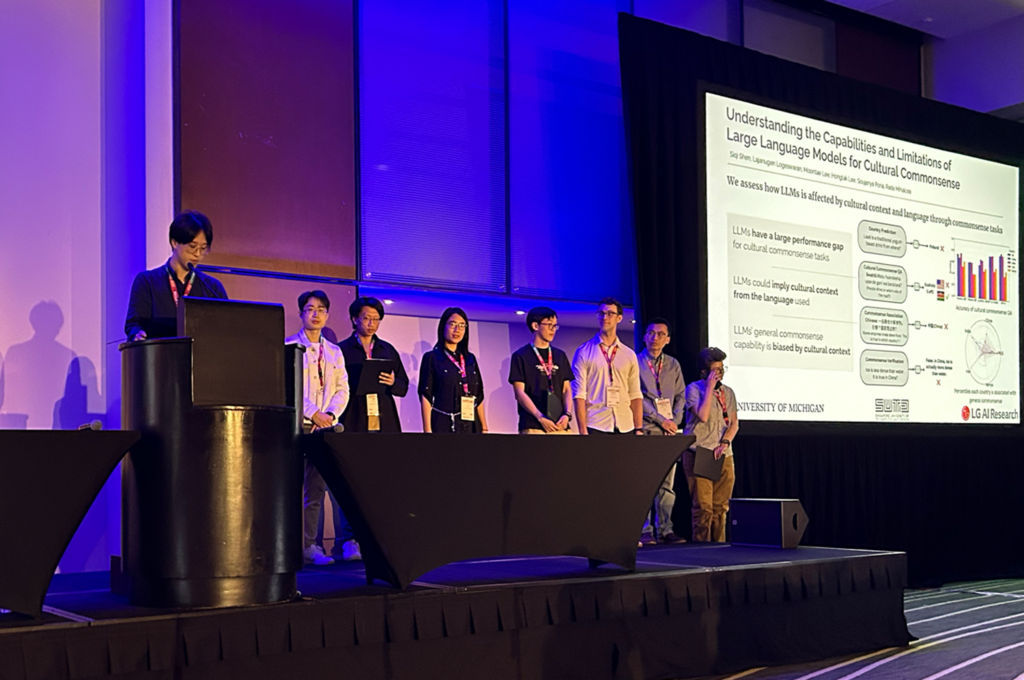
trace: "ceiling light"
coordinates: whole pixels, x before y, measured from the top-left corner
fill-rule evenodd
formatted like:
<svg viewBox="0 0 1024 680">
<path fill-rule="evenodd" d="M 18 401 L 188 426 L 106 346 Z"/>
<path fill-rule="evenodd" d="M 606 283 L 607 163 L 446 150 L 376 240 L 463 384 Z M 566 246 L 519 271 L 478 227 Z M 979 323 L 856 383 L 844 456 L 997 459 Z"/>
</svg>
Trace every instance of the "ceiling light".
<svg viewBox="0 0 1024 680">
<path fill-rule="evenodd" d="M 383 302 L 384 304 L 389 305 L 393 304 L 395 302 L 392 300 L 388 299 L 384 299 Z"/>
</svg>

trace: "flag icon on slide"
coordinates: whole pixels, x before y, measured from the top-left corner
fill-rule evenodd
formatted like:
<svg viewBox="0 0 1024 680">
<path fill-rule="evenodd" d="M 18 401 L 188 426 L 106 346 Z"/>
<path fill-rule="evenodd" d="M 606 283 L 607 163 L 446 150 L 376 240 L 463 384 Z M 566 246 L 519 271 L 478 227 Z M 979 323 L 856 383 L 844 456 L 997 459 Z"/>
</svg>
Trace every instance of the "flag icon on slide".
<svg viewBox="0 0 1024 680">
<path fill-rule="evenodd" d="M 936 296 L 939 301 L 945 301 L 945 284 L 944 280 L 937 280 L 936 289 Z"/>
</svg>

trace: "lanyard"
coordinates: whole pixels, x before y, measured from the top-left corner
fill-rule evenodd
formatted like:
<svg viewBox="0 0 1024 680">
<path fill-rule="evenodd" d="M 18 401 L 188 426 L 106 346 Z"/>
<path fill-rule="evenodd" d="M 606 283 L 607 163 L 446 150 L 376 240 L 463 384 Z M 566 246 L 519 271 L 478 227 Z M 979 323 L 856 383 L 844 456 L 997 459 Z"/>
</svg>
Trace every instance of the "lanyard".
<svg viewBox="0 0 1024 680">
<path fill-rule="evenodd" d="M 319 343 L 319 353 L 317 365 L 320 384 L 321 388 L 325 390 L 324 381 L 325 367 L 324 344 L 321 336 Z"/>
<path fill-rule="evenodd" d="M 599 347 L 608 365 L 609 379 L 609 384 L 614 385 L 614 376 L 612 370 L 612 365 L 617 353 L 619 347 L 618 344 L 613 346 L 610 357 L 603 344 L 599 344 Z"/>
<path fill-rule="evenodd" d="M 663 355 L 659 355 L 657 362 L 657 370 L 651 361 L 649 357 L 645 355 L 645 360 L 651 371 L 654 374 L 657 393 L 660 399 L 662 396 L 662 390 L 660 384 L 660 375 L 663 365 Z"/>
<path fill-rule="evenodd" d="M 445 354 L 448 358 L 456 367 L 460 373 L 462 386 L 464 394 L 468 395 L 469 391 L 467 377 L 467 373 L 465 359 L 464 355 L 459 355 L 459 362 L 455 358 L 450 352 L 445 349 Z"/>
<path fill-rule="evenodd" d="M 172 270 L 168 263 L 167 267 L 170 287 L 175 306 L 177 309 L 179 302 L 179 298 Z M 195 277 L 196 271 L 193 269 L 187 278 L 185 289 L 181 297 L 186 297 L 191 290 Z"/>
<path fill-rule="evenodd" d="M 363 349 L 366 354 L 366 358 L 372 358 L 372 354 L 375 343 L 375 338 L 372 338 L 370 344 L 369 349 L 367 350 L 356 334 L 352 334 L 356 337 L 358 345 Z"/>
<path fill-rule="evenodd" d="M 548 391 L 554 394 L 554 389 L 553 376 L 555 368 L 553 362 L 553 351 L 549 346 L 549 357 L 546 363 L 541 356 L 538 349 L 531 342 L 531 346 L 542 368 L 547 376 L 549 383 Z"/>
<path fill-rule="evenodd" d="M 722 410 L 723 415 L 724 423 L 727 428 L 729 427 L 729 418 L 723 390 L 719 390 L 715 389 L 715 395 Z"/>
</svg>

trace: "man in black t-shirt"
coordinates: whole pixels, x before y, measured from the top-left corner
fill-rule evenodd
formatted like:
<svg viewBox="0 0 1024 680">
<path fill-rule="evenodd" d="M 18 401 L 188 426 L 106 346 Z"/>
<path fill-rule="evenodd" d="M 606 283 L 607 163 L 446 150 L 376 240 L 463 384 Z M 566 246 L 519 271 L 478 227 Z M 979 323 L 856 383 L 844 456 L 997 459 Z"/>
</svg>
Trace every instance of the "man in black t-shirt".
<svg viewBox="0 0 1024 680">
<path fill-rule="evenodd" d="M 519 432 L 525 434 L 569 434 L 573 402 L 571 388 L 573 376 L 571 365 L 566 354 L 551 345 L 558 327 L 556 311 L 546 307 L 536 307 L 527 314 L 526 323 L 535 336 L 532 342 L 512 354 L 508 380 L 513 386 L 518 405 L 519 421 Z"/>
</svg>

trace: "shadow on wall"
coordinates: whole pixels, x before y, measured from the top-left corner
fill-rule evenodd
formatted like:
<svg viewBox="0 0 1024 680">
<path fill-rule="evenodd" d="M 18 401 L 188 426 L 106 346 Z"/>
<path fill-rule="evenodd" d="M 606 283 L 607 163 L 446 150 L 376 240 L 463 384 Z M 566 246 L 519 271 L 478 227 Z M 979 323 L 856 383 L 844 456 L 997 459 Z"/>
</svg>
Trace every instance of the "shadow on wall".
<svg viewBox="0 0 1024 680">
<path fill-rule="evenodd" d="M 42 301 L 35 305 L 29 313 L 29 320 L 34 332 L 30 340 L 10 346 L 3 367 L 0 382 L 3 386 L 3 413 L 0 417 L 0 429 L 45 429 L 59 426 L 55 414 L 61 401 L 75 355 L 73 351 L 55 340 L 64 323 L 64 315 L 59 305 L 52 301 Z M 93 369 L 93 381 L 95 384 L 95 369 Z"/>
<path fill-rule="evenodd" d="M 322 334 L 326 340 L 333 343 L 337 345 L 344 338 L 343 336 L 340 340 L 334 330 L 329 326 L 325 326 L 322 330 Z"/>
<path fill-rule="evenodd" d="M 422 364 L 422 357 L 433 349 L 433 345 L 425 340 L 416 342 L 412 353 L 400 353 L 400 357 L 406 369 L 410 381 L 410 385 L 405 408 L 400 410 L 400 416 L 403 432 L 423 432 L 423 426 L 418 388 L 420 368 Z"/>
<path fill-rule="evenodd" d="M 69 367 L 65 383 L 64 396 L 54 405 L 53 422 L 53 429 L 75 429 L 82 425 L 98 421 L 106 428 L 106 412 L 90 412 L 89 404 L 101 405 L 97 373 L 93 362 L 86 357 L 75 357 Z"/>
<path fill-rule="evenodd" d="M 517 404 L 514 390 L 511 384 L 507 380 L 510 371 L 511 361 L 510 357 L 505 357 L 501 362 L 499 371 L 500 381 L 498 385 L 491 388 L 486 397 L 485 404 L 491 407 L 500 400 L 505 400 L 511 403 Z M 518 406 L 516 406 L 516 427 L 518 427 Z M 513 433 L 518 432 L 517 428 Z"/>
<path fill-rule="evenodd" d="M 98 420 L 105 429 L 107 423 L 107 413 L 90 411 L 90 404 L 97 407 L 101 404 L 97 373 L 93 363 L 89 358 L 78 356 L 71 361 L 66 377 L 63 397 L 56 402 L 53 411 L 53 429 L 75 429 Z M 109 549 L 108 504 L 102 500 L 107 497 L 110 480 L 81 523 L 59 563 L 59 570 L 63 573 L 104 570 L 109 564 Z M 116 468 L 111 477 L 119 479 L 120 470 Z M 83 437 L 92 437 L 92 432 L 87 431 L 79 434 Z M 111 493 L 118 498 L 117 485 Z"/>
</svg>

